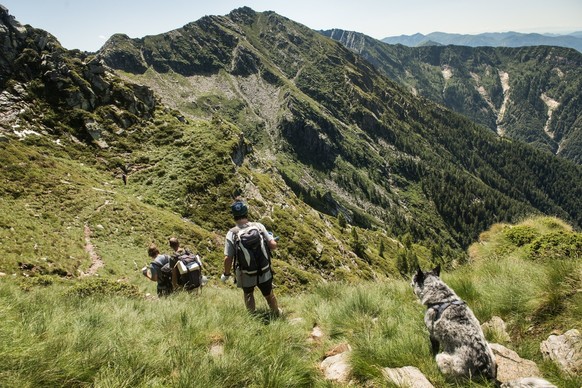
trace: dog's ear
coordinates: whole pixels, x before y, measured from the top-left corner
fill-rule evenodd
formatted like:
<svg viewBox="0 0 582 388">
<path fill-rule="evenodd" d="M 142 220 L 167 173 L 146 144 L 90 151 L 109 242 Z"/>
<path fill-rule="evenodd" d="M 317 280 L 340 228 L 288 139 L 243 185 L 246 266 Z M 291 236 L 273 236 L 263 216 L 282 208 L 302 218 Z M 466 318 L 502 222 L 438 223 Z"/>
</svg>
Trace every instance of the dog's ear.
<svg viewBox="0 0 582 388">
<path fill-rule="evenodd" d="M 432 273 L 438 277 L 440 276 L 440 274 L 441 268 L 439 263 L 432 271 Z"/>
<path fill-rule="evenodd" d="M 413 278 L 415 282 L 419 284 L 423 284 L 425 276 L 420 267 L 418 266 L 417 272 L 416 273 Z"/>
</svg>

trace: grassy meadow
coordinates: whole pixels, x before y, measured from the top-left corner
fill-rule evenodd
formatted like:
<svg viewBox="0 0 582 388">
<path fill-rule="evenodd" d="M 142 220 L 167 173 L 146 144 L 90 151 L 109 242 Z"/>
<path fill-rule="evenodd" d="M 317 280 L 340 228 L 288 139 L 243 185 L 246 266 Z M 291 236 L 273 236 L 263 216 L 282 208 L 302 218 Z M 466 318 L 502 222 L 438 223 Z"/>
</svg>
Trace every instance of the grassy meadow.
<svg viewBox="0 0 582 388">
<path fill-rule="evenodd" d="M 0 356 L 4 363 L 0 375 L 0 386 L 15 387 L 89 386 L 98 387 L 330 387 L 343 385 L 326 381 L 318 367 L 326 352 L 339 344 L 348 343 L 352 349 L 350 359 L 352 383 L 356 386 L 390 386 L 382 377 L 381 368 L 412 365 L 420 369 L 435 387 L 486 386 L 478 383 L 447 381 L 439 372 L 430 351 L 428 335 L 423 323 L 424 308 L 415 300 L 408 279 L 394 278 L 383 281 L 354 283 L 335 282 L 312 284 L 310 291 L 292 294 L 277 288 L 284 315 L 278 318 L 269 316 L 264 301 L 257 292 L 258 313 L 252 316 L 245 311 L 241 292 L 231 284 L 222 285 L 213 277 L 199 296 L 180 292 L 162 300 L 147 294 L 155 294 L 155 284 L 144 279 L 121 282 L 98 277 L 72 280 L 43 276 L 15 279 L 6 275 L 0 279 Z M 582 329 L 582 303 L 580 293 L 582 263 L 576 251 L 563 255 L 568 243 L 580 244 L 581 236 L 559 220 L 540 217 L 514 226 L 497 224 L 470 248 L 471 262 L 441 275 L 472 308 L 481 322 L 488 321 L 494 314 L 506 320 L 511 341 L 503 344 L 537 363 L 544 377 L 560 387 L 580 388 L 582 378 L 563 375 L 552 362 L 543 361 L 538 345 L 554 331 L 562 332 L 572 328 Z M 310 333 L 316 324 L 325 335 L 319 340 L 310 340 Z M 487 333 L 489 341 L 496 342 L 496 333 Z M 562 242 L 556 249 L 555 238 Z"/>
</svg>

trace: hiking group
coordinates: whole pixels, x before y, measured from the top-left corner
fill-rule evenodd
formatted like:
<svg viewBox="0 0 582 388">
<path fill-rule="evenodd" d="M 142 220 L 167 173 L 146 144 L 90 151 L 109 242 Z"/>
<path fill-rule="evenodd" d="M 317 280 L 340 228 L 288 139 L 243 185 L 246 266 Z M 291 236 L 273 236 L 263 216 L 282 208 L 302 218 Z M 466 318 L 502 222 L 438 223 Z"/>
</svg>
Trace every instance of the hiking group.
<svg viewBox="0 0 582 388">
<path fill-rule="evenodd" d="M 277 248 L 276 238 L 261 223 L 248 221 L 248 206 L 241 200 L 237 200 L 231 205 L 231 211 L 236 225 L 228 231 L 226 235 L 224 250 L 224 270 L 220 278 L 222 282 L 226 282 L 234 272 L 234 281 L 238 288 L 242 288 L 245 306 L 249 312 L 254 313 L 256 308 L 254 291 L 257 286 L 266 301 L 272 314 L 280 315 L 281 311 L 273 291 L 273 271 L 271 267 L 271 251 Z M 148 256 L 153 259 L 149 266 L 142 268 L 143 275 L 153 281 L 157 281 L 157 290 L 158 296 L 166 296 L 177 290 L 199 291 L 207 279 L 202 273 L 202 262 L 199 254 L 192 254 L 188 249 L 180 247 L 178 239 L 170 237 L 169 244 L 174 252 L 169 255 L 160 253 L 158 248 L 153 243 L 148 249 Z"/>
<path fill-rule="evenodd" d="M 158 296 L 165 296 L 170 294 L 175 291 L 182 289 L 188 291 L 199 290 L 201 285 L 207 280 L 202 274 L 202 263 L 199 254 L 193 254 L 187 249 L 181 247 L 178 239 L 174 237 L 169 239 L 169 244 L 173 251 L 172 255 L 164 254 L 160 254 L 159 250 L 155 244 L 151 244 L 148 249 L 148 256 L 153 259 L 149 266 L 144 267 L 142 270 L 143 275 L 149 279 L 157 282 L 157 292 Z"/>
</svg>

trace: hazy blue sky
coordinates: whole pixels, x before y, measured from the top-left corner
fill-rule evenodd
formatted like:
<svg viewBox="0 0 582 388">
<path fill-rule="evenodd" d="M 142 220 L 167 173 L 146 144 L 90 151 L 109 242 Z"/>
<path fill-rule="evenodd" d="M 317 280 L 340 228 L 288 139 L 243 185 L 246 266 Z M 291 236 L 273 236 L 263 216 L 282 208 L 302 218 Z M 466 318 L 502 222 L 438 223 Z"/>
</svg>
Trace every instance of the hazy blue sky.
<svg viewBox="0 0 582 388">
<path fill-rule="evenodd" d="M 316 30 L 336 28 L 361 32 L 378 39 L 395 35 L 421 33 L 425 34 L 436 31 L 458 33 L 504 32 L 508 31 L 529 32 L 569 32 L 582 30 L 582 0 L 356 0 L 352 1 L 342 0 L 249 0 L 245 1 L 229 0 L 46 0 L 0 0 L 0 4 L 4 5 L 19 22 L 46 30 L 56 36 L 65 48 L 95 51 L 113 34 L 120 32 L 135 38 L 167 32 L 207 15 L 224 15 L 236 8 L 247 5 L 257 11 L 271 10 Z"/>
</svg>

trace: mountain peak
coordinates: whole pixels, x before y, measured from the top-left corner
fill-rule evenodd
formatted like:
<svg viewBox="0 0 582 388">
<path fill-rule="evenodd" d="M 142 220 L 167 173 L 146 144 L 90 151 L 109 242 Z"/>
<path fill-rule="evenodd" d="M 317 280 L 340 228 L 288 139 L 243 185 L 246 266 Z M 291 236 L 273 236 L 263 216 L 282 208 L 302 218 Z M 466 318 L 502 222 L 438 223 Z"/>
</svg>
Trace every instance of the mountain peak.
<svg viewBox="0 0 582 388">
<path fill-rule="evenodd" d="M 232 10 L 227 16 L 235 22 L 247 25 L 250 25 L 256 19 L 257 13 L 251 7 L 245 6 Z"/>
<path fill-rule="evenodd" d="M 21 33 L 25 32 L 26 28 L 15 19 L 15 17 L 10 14 L 8 8 L 0 4 L 0 23 L 12 28 L 12 29 L 16 30 Z"/>
</svg>

